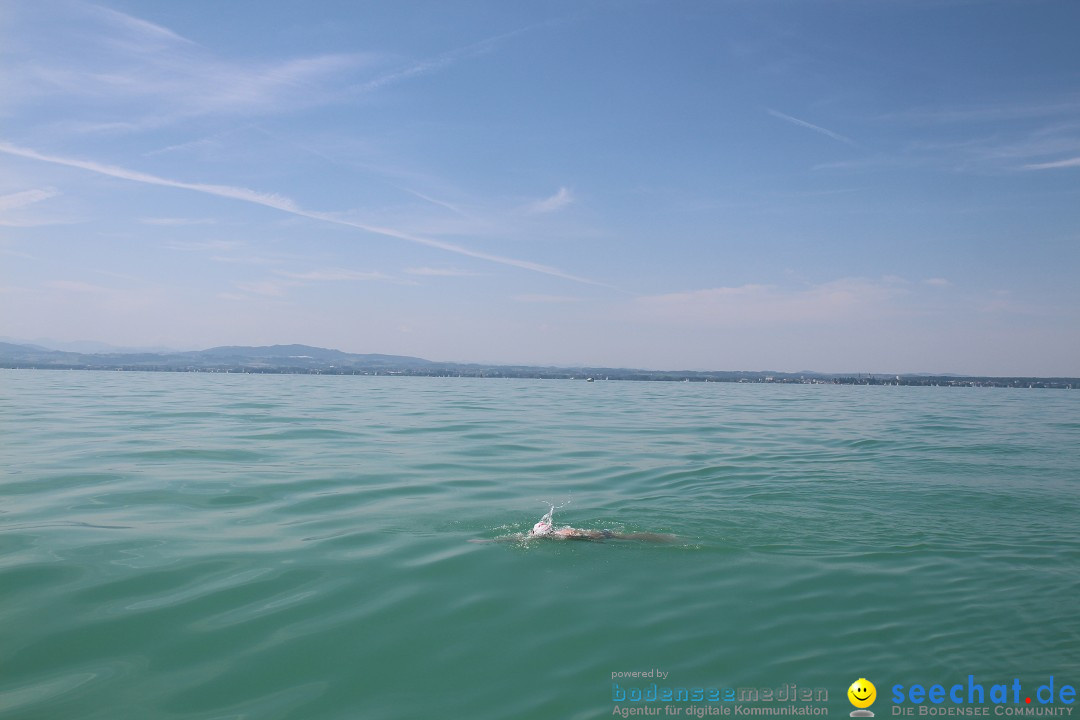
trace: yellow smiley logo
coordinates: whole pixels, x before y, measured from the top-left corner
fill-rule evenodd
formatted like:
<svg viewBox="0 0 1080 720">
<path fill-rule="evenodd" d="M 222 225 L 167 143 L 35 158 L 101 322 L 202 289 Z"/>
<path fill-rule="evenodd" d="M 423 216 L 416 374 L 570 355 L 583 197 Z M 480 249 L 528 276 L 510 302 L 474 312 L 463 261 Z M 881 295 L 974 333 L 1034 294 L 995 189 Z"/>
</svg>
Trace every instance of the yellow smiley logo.
<svg viewBox="0 0 1080 720">
<path fill-rule="evenodd" d="M 873 704 L 876 698 L 876 688 L 872 683 L 864 678 L 860 678 L 851 685 L 848 690 L 848 697 L 851 703 L 857 708 L 864 709 Z"/>
</svg>

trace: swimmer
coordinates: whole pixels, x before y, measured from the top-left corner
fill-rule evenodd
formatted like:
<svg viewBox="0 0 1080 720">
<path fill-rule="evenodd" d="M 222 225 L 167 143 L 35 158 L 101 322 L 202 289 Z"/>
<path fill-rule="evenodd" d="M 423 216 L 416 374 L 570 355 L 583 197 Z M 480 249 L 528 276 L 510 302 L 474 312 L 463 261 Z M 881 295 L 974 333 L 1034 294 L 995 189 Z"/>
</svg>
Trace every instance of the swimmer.
<svg viewBox="0 0 1080 720">
<path fill-rule="evenodd" d="M 671 535 L 652 533 L 619 533 L 609 530 L 600 530 L 582 529 L 570 527 L 555 528 L 548 522 L 542 520 L 533 526 L 527 535 L 527 539 L 540 538 L 548 538 L 556 540 L 585 540 L 601 542 L 606 539 L 627 540 L 641 540 L 657 542 L 670 542 L 676 538 Z"/>
<path fill-rule="evenodd" d="M 646 532 L 640 533 L 620 533 L 609 530 L 580 529 L 567 526 L 559 528 L 555 528 L 552 523 L 553 508 L 538 521 L 527 534 L 519 533 L 489 540 L 469 540 L 475 543 L 527 541 L 535 539 L 566 540 L 579 540 L 599 542 L 610 539 L 615 540 L 635 540 L 653 542 L 674 542 L 677 538 L 672 535 Z"/>
</svg>

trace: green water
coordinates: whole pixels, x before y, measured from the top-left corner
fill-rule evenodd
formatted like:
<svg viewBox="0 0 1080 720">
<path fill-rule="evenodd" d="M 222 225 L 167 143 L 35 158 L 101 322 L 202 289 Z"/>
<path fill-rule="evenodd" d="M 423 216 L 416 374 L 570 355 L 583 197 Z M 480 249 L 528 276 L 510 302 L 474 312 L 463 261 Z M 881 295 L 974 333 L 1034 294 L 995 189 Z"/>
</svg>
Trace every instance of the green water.
<svg viewBox="0 0 1080 720">
<path fill-rule="evenodd" d="M 601 718 L 613 714 L 613 672 L 662 669 L 670 686 L 827 687 L 829 716 L 848 716 L 847 685 L 863 676 L 878 684 L 877 717 L 889 716 L 888 688 L 897 683 L 1003 682 L 1080 684 L 1080 393 L 1066 391 L 141 373 L 0 370 L 0 718 L 170 719 Z M 556 512 L 556 525 L 675 533 L 676 543 L 604 542 L 467 543 L 526 531 L 548 509 L 544 502 L 570 503 Z"/>
</svg>

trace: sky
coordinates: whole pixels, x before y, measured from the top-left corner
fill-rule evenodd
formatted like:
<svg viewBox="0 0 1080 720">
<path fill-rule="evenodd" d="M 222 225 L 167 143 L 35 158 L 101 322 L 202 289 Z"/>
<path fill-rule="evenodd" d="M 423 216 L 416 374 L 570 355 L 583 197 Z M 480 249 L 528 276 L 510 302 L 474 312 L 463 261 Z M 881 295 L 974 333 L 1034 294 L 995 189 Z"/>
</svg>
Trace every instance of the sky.
<svg viewBox="0 0 1080 720">
<path fill-rule="evenodd" d="M 438 361 L 685 369 L 1080 376 L 1080 4 L 1072 0 L 823 0 L 344 1 L 0 0 L 0 336 L 19 340 L 98 341 L 120 346 L 200 349 L 221 345 L 307 344 L 353 352 L 411 355 Z"/>
</svg>

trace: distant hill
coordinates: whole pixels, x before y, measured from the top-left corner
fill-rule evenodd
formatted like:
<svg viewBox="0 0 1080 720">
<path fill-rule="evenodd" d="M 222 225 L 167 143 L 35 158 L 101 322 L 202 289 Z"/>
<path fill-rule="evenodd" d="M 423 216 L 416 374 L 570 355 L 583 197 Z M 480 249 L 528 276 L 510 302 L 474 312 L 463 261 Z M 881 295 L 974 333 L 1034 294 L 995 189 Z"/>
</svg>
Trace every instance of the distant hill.
<svg viewBox="0 0 1080 720">
<path fill-rule="evenodd" d="M 0 337 L 0 343 L 6 343 L 32 347 L 36 349 L 80 353 L 105 354 L 160 353 L 167 353 L 178 352 L 174 349 L 165 347 L 123 347 L 95 341 L 60 341 L 48 338 L 39 338 L 31 340 L 19 339 L 8 337 Z"/>
<path fill-rule="evenodd" d="M 145 352 L 112 352 L 94 353 L 51 350 L 37 346 L 0 342 L 0 365 L 8 367 L 19 366 L 48 368 L 161 370 L 278 371 L 389 370 L 416 368 L 433 365 L 430 361 L 414 357 L 379 354 L 352 354 L 336 350 L 300 345 L 279 345 L 258 347 L 226 346 L 199 351 L 155 353 Z"/>
<path fill-rule="evenodd" d="M 259 361 L 288 365 L 316 364 L 320 362 L 343 364 L 349 366 L 391 366 L 414 367 L 434 364 L 432 362 L 421 358 L 380 354 L 352 354 L 337 350 L 295 344 L 252 347 L 240 346 L 225 346 L 212 348 L 190 354 L 205 359 L 235 359 L 248 362 Z"/>
<path fill-rule="evenodd" d="M 1080 379 L 1020 377 L 994 378 L 951 375 L 835 374 L 809 372 L 791 373 L 756 371 L 658 371 L 618 368 L 511 366 L 435 362 L 416 357 L 379 354 L 358 354 L 303 345 L 225 346 L 190 352 L 76 352 L 53 350 L 34 345 L 0 342 L 0 368 L 14 368 L 271 373 L 354 374 L 515 378 L 622 380 L 796 384 L 904 385 L 971 387 L 977 386 L 1080 389 Z"/>
</svg>

